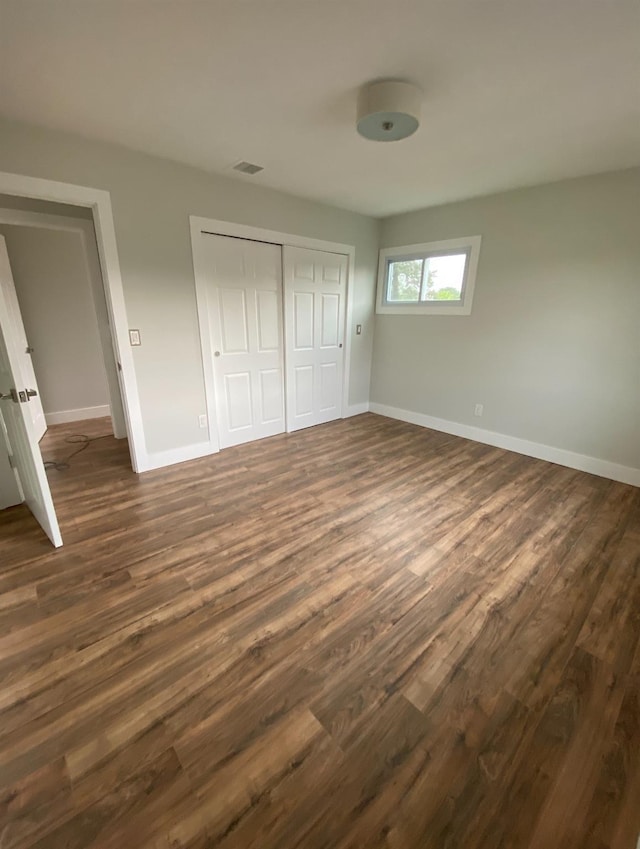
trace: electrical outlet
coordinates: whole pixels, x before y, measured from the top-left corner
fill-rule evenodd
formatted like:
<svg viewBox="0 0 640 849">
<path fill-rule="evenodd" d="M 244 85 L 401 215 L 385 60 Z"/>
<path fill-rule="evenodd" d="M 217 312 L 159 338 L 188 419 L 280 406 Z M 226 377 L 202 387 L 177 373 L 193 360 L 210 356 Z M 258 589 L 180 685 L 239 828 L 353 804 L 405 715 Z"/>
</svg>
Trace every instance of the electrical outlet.
<svg viewBox="0 0 640 849">
<path fill-rule="evenodd" d="M 208 424 L 207 419 L 207 415 L 202 413 L 199 417 L 199 427 L 204 429 L 205 428 L 206 428 Z"/>
<path fill-rule="evenodd" d="M 357 324 L 356 327 L 356 335 L 361 335 L 362 333 L 362 326 L 361 324 Z"/>
<path fill-rule="evenodd" d="M 483 404 L 479 403 L 475 405 L 474 414 L 477 417 L 481 417 L 483 414 Z"/>
</svg>

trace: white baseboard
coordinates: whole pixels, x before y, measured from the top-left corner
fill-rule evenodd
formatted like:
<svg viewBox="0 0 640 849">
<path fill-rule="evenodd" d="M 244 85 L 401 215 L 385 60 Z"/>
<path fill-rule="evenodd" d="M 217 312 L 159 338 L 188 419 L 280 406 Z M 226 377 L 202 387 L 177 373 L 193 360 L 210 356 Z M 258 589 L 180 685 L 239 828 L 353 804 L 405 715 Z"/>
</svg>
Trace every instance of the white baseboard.
<svg viewBox="0 0 640 849">
<path fill-rule="evenodd" d="M 158 452 L 148 453 L 141 466 L 137 471 L 144 472 L 204 457 L 218 452 L 213 449 L 210 442 L 205 442 L 179 448 Z"/>
<path fill-rule="evenodd" d="M 208 441 L 176 449 L 171 449 L 159 452 L 148 453 L 141 463 L 138 472 L 144 472 L 204 457 L 217 452 Z M 368 412 L 369 408 L 368 401 L 360 404 L 348 406 L 345 418 Z"/>
<path fill-rule="evenodd" d="M 369 411 L 369 402 L 365 402 L 357 404 L 349 405 L 347 408 L 343 418 L 347 418 L 365 413 Z"/>
<path fill-rule="evenodd" d="M 600 459 L 496 432 L 382 404 L 371 402 L 369 406 L 370 411 L 377 414 L 508 450 L 627 484 L 640 487 L 640 470 Z"/>
<path fill-rule="evenodd" d="M 109 405 L 101 405 L 103 406 L 88 407 L 56 412 L 46 413 L 45 418 L 47 425 L 52 425 L 110 416 L 110 409 Z"/>
</svg>

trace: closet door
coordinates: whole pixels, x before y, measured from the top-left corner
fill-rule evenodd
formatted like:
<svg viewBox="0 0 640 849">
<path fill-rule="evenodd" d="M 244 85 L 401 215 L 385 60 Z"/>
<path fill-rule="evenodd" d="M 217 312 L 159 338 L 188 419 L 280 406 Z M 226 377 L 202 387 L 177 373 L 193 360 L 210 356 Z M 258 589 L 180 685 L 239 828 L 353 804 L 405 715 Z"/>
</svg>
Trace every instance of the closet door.
<svg viewBox="0 0 640 849">
<path fill-rule="evenodd" d="M 214 382 L 220 447 L 224 448 L 281 433 L 285 430 L 282 328 L 282 262 L 280 245 L 206 234 L 204 235 L 208 273 L 207 294 L 208 317 L 211 334 Z"/>
<path fill-rule="evenodd" d="M 292 431 L 341 418 L 344 362 L 344 323 L 347 277 L 347 257 L 340 254 L 284 246 L 287 430 Z"/>
</svg>

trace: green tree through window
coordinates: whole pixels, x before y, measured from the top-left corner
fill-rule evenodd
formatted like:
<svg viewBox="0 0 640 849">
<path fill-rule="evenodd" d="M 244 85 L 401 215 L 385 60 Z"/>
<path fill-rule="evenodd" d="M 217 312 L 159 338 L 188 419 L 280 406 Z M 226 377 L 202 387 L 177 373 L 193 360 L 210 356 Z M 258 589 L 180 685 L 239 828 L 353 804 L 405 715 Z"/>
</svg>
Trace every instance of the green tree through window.
<svg viewBox="0 0 640 849">
<path fill-rule="evenodd" d="M 388 299 L 391 301 L 417 302 L 419 300 L 423 261 L 422 259 L 416 259 L 414 260 L 406 260 L 390 263 L 389 268 L 389 280 Z"/>
</svg>

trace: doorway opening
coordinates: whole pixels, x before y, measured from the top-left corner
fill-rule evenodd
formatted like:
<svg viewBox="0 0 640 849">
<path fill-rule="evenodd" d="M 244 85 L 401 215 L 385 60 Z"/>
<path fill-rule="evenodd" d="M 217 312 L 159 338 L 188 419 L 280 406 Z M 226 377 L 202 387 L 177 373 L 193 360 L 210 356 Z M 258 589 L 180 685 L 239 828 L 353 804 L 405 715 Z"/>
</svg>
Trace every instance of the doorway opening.
<svg viewBox="0 0 640 849">
<path fill-rule="evenodd" d="M 4 345 L 12 347 L 14 374 L 21 374 L 16 390 L 18 406 L 24 394 L 24 422 L 34 456 L 39 448 L 54 503 L 58 489 L 77 482 L 77 466 L 99 475 L 106 456 L 130 474 L 131 464 L 127 443 L 127 425 L 92 213 L 91 208 L 0 194 L 0 233 L 7 262 L 2 277 L 2 328 Z M 9 433 L 11 423 L 4 390 L 0 444 L 0 509 L 26 502 L 54 543 L 61 544 L 58 517 L 64 526 L 66 517 L 45 516 L 45 522 L 30 502 L 31 488 L 39 488 L 27 469 L 18 467 L 20 437 Z M 49 513 L 41 491 L 38 507 Z"/>
</svg>

